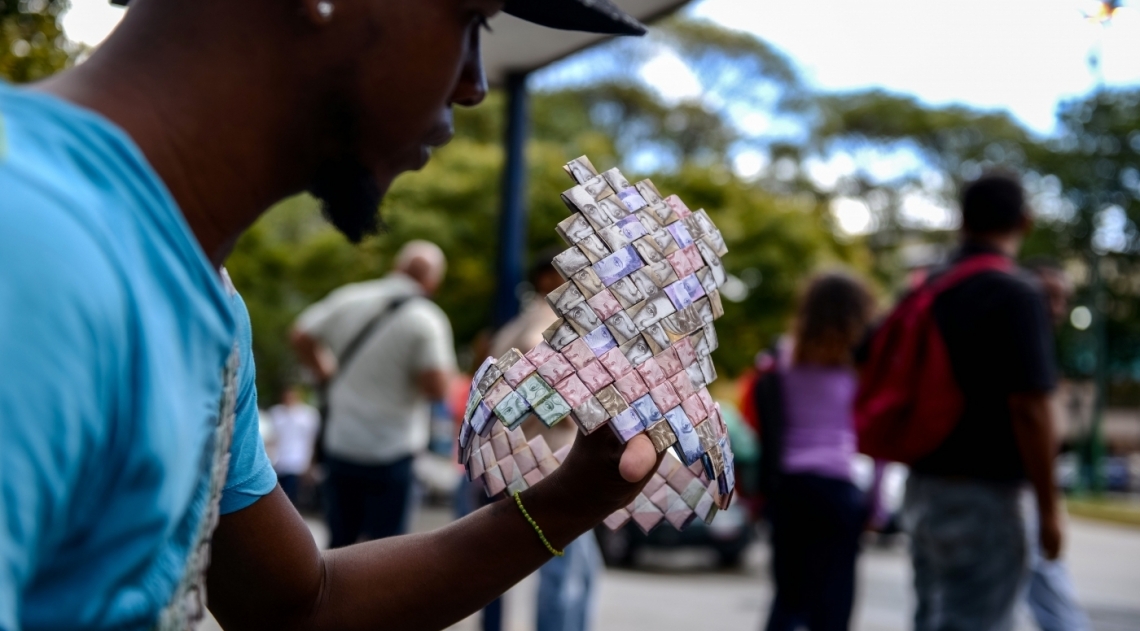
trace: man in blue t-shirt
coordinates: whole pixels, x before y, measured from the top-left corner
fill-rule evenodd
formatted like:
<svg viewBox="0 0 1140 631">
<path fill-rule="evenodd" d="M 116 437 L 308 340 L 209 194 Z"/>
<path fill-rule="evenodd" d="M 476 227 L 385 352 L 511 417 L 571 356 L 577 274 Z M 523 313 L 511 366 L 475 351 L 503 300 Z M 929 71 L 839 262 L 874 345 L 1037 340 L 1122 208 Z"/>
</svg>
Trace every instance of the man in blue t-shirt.
<svg viewBox="0 0 1140 631">
<path fill-rule="evenodd" d="M 248 315 L 221 267 L 236 239 L 272 202 L 307 189 L 322 199 L 327 217 L 353 241 L 376 229 L 376 207 L 393 177 L 423 165 L 431 150 L 451 136 L 451 106 L 478 104 L 487 92 L 479 55 L 479 28 L 500 9 L 543 25 L 611 33 L 641 33 L 641 26 L 602 0 L 272 0 L 136 0 L 118 29 L 84 64 L 25 90 L 0 85 L 0 573 L 0 631 L 47 629 L 192 629 L 208 606 L 225 628 L 443 628 L 476 610 L 549 559 L 549 551 L 513 502 L 497 502 L 440 531 L 384 540 L 322 553 L 277 483 L 259 440 Z M 552 546 L 561 548 L 635 497 L 657 459 L 651 443 L 641 436 L 623 447 L 608 431 L 582 438 L 553 479 L 523 492 L 521 500 Z"/>
</svg>

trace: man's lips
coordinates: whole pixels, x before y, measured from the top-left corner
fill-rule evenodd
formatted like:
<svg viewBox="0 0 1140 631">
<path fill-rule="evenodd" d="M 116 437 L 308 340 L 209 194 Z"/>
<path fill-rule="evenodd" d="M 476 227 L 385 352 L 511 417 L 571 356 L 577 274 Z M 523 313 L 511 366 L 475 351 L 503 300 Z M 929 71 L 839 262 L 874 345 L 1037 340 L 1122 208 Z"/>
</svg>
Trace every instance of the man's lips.
<svg viewBox="0 0 1140 631">
<path fill-rule="evenodd" d="M 428 147 L 441 147 L 447 144 L 454 137 L 454 128 L 450 125 L 440 125 L 432 130 L 423 140 L 423 144 Z"/>
<path fill-rule="evenodd" d="M 413 170 L 419 170 L 423 168 L 429 160 L 431 155 L 432 149 L 444 146 L 454 137 L 454 129 L 449 125 L 440 125 L 423 138 Z"/>
</svg>

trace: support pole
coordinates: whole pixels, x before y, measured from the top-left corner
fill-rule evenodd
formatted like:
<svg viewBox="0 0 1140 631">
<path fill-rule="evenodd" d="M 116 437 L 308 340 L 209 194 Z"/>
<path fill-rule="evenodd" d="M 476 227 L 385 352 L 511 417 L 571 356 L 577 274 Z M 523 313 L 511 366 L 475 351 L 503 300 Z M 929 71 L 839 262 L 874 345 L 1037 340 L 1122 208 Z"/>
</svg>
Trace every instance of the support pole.
<svg viewBox="0 0 1140 631">
<path fill-rule="evenodd" d="M 504 145 L 505 153 L 502 186 L 502 205 L 499 223 L 496 274 L 497 282 L 492 323 L 496 329 L 504 325 L 519 312 L 518 287 L 523 280 L 527 241 L 526 236 L 526 158 L 525 153 L 528 123 L 527 90 L 527 72 L 514 72 L 506 76 L 506 119 Z"/>
</svg>

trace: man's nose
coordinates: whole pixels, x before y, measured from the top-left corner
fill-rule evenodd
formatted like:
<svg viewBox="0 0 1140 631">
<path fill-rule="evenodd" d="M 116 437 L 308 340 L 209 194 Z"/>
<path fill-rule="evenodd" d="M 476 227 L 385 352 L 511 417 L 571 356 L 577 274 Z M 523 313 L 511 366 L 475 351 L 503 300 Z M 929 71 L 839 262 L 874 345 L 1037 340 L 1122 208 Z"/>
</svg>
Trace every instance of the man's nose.
<svg viewBox="0 0 1140 631">
<path fill-rule="evenodd" d="M 482 61 L 480 39 L 477 32 L 471 39 L 458 83 L 452 96 L 452 102 L 463 106 L 472 107 L 481 103 L 486 97 L 488 89 L 486 76 Z"/>
</svg>

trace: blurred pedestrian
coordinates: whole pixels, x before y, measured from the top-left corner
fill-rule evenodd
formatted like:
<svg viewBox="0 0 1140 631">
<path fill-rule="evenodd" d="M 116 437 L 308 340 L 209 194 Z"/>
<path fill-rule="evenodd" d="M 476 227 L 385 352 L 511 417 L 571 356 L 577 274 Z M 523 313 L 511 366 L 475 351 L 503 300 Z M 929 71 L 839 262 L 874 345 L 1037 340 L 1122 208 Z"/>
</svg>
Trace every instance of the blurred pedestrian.
<svg viewBox="0 0 1140 631">
<path fill-rule="evenodd" d="M 946 376 L 960 392 L 962 411 L 935 448 L 914 460 L 904 500 L 904 522 L 910 533 L 917 604 L 914 623 L 917 631 L 952 630 L 1000 631 L 1012 628 L 1014 609 L 1029 567 L 1025 520 L 1020 503 L 1028 480 L 1036 493 L 1040 545 L 1045 559 L 1057 559 L 1061 548 L 1062 526 L 1053 470 L 1055 443 L 1049 396 L 1055 385 L 1052 333 L 1043 295 L 1014 271 L 1012 262 L 1033 222 L 1019 180 L 1013 175 L 991 172 L 968 184 L 961 193 L 962 245 L 947 268 L 935 270 L 925 286 L 939 286 L 929 306 L 952 372 Z M 917 397 L 937 396 L 936 384 L 925 384 L 932 390 L 913 393 Z M 944 274 L 955 274 L 956 282 L 936 285 Z M 923 366 L 908 366 L 911 373 L 921 373 Z"/>
<path fill-rule="evenodd" d="M 268 414 L 273 430 L 276 445 L 274 465 L 279 485 L 295 507 L 298 502 L 298 492 L 303 477 L 308 473 L 313 460 L 314 449 L 320 425 L 319 415 L 317 409 L 303 401 L 296 386 L 289 386 L 284 392 L 280 403 L 270 408 Z"/>
<path fill-rule="evenodd" d="M 1086 631 L 1091 628 L 1087 615 L 1078 602 L 1074 585 L 1067 567 L 1061 559 L 1053 560 L 1044 558 L 1037 546 L 1030 546 L 1030 569 L 1025 592 L 1025 601 L 1038 627 L 1043 631 Z M 1057 261 L 1046 258 L 1036 258 L 1026 262 L 1025 266 L 1045 296 L 1054 327 L 1061 325 L 1067 319 L 1069 302 L 1073 291 L 1072 284 Z M 1028 501 L 1025 517 L 1029 541 L 1037 541 L 1036 509 Z"/>
<path fill-rule="evenodd" d="M 875 485 L 867 495 L 854 484 L 854 463 L 857 455 L 852 403 L 858 386 L 853 351 L 866 334 L 875 303 L 862 282 L 841 273 L 820 275 L 810 282 L 798 306 L 791 343 L 779 346 L 774 368 L 756 384 L 756 405 L 760 418 L 765 461 L 764 488 L 771 530 L 772 562 L 775 590 L 766 629 L 770 631 L 794 631 L 803 627 L 815 631 L 847 630 L 853 605 L 859 537 L 874 510 Z"/>
<path fill-rule="evenodd" d="M 552 558 L 540 568 L 536 608 L 536 631 L 587 631 L 591 628 L 596 599 L 594 587 L 602 565 L 602 558 L 594 533 L 587 532 L 566 547 L 564 556 Z M 540 253 L 528 276 L 535 292 L 519 314 L 492 336 L 490 354 L 497 357 L 515 347 L 525 353 L 543 341 L 542 332 L 558 318 L 546 300 L 546 295 L 564 283 L 552 263 L 555 252 Z M 553 452 L 572 443 L 577 435 L 577 424 L 563 422 L 549 428 L 533 415 L 521 427 L 528 439 L 541 434 Z"/>
<path fill-rule="evenodd" d="M 431 403 L 443 399 L 456 366 L 450 322 L 440 308 L 429 300 L 443 280 L 446 264 L 444 253 L 433 243 L 413 240 L 402 247 L 396 257 L 393 271 L 381 279 L 346 285 L 304 311 L 297 319 L 291 341 L 301 360 L 324 382 L 328 399 L 328 416 L 324 437 L 327 516 L 332 548 L 349 545 L 361 539 L 376 539 L 407 533 L 413 508 L 413 458 L 429 446 Z"/>
</svg>

